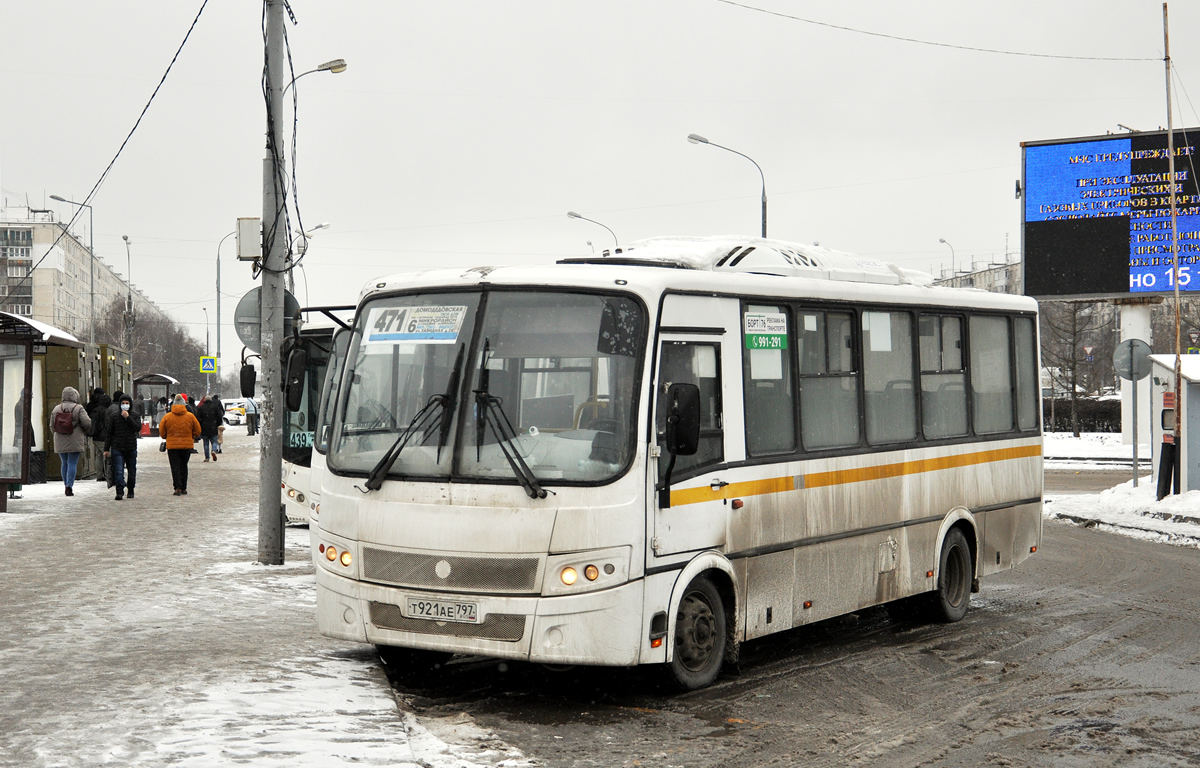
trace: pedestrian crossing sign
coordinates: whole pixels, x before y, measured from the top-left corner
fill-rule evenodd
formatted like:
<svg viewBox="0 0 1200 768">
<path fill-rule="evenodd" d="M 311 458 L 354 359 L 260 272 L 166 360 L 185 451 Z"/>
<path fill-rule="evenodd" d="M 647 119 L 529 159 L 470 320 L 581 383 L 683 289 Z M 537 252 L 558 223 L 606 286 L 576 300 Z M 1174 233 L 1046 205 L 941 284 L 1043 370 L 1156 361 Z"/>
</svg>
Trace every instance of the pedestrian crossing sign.
<svg viewBox="0 0 1200 768">
<path fill-rule="evenodd" d="M 200 366 L 199 371 L 203 373 L 216 373 L 216 357 L 202 356 L 200 359 Z"/>
</svg>

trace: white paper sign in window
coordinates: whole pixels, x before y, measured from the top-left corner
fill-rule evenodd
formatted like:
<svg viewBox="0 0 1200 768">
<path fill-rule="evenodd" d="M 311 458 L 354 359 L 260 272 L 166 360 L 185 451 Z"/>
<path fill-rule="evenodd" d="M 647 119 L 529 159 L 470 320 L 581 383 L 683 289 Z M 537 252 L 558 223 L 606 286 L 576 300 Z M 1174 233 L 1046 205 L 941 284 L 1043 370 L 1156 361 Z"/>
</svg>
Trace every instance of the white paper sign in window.
<svg viewBox="0 0 1200 768">
<path fill-rule="evenodd" d="M 869 352 L 892 352 L 891 314 L 887 312 L 864 312 L 862 316 L 862 324 L 864 332 L 869 332 Z"/>
<path fill-rule="evenodd" d="M 453 344 L 457 341 L 467 310 L 467 306 L 374 307 L 367 316 L 364 344 L 387 343 Z"/>
</svg>

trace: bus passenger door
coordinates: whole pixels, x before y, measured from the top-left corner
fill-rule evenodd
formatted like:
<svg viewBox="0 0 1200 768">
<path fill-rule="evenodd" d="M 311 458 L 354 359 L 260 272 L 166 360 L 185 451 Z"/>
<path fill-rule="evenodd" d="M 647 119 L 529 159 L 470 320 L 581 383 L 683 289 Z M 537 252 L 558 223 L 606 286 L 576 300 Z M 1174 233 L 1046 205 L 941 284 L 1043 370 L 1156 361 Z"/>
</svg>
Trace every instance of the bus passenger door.
<svg viewBox="0 0 1200 768">
<path fill-rule="evenodd" d="M 656 441 L 660 449 L 655 486 L 659 489 L 665 481 L 671 457 L 665 446 L 667 392 L 672 384 L 687 383 L 699 387 L 701 407 L 701 428 L 698 451 L 692 456 L 677 456 L 671 469 L 669 507 L 662 504 L 658 493 L 653 494 L 654 520 L 651 547 L 656 556 L 714 548 L 721 549 L 725 545 L 728 508 L 720 491 L 726 481 L 722 480 L 722 470 L 727 461 L 741 457 L 729 457 L 724 435 L 733 425 L 727 424 L 726 411 L 741 412 L 725 402 L 732 397 L 727 390 L 728 383 L 740 384 L 738 373 L 724 370 L 731 360 L 737 362 L 737 350 L 723 350 L 723 335 L 663 333 L 657 369 L 655 417 Z"/>
</svg>

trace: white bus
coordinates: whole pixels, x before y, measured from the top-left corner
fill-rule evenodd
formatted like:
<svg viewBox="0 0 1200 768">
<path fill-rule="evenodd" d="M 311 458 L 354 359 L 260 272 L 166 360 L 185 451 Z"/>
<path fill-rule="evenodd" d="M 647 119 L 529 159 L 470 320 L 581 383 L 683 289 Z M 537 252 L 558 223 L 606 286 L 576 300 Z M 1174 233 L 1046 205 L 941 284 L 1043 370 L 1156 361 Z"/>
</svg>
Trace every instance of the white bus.
<svg viewBox="0 0 1200 768">
<path fill-rule="evenodd" d="M 750 238 L 660 238 L 588 259 L 566 259 L 552 266 L 443 270 L 381 279 L 363 292 L 333 403 L 319 517 L 313 527 L 319 630 L 328 636 L 375 644 L 383 656 L 429 666 L 455 652 L 558 665 L 663 665 L 685 690 L 709 685 L 745 640 L 900 599 L 922 605 L 943 622 L 962 619 L 979 577 L 1012 568 L 1038 549 L 1042 528 L 1042 442 L 1038 381 L 1037 304 L 1029 298 L 930 286 L 927 275 L 814 247 Z"/>
<path fill-rule="evenodd" d="M 281 509 L 286 523 L 294 525 L 307 525 L 319 498 L 319 490 L 313 494 L 311 482 L 315 425 L 318 417 L 319 398 L 333 354 L 333 336 L 337 330 L 347 328 L 343 317 L 354 310 L 353 306 L 305 307 L 299 311 L 301 319 L 296 332 L 285 341 L 282 354 L 287 361 L 296 349 L 303 352 L 302 364 L 299 368 L 301 379 L 296 382 L 294 408 L 288 407 L 283 424 L 281 490 Z"/>
</svg>

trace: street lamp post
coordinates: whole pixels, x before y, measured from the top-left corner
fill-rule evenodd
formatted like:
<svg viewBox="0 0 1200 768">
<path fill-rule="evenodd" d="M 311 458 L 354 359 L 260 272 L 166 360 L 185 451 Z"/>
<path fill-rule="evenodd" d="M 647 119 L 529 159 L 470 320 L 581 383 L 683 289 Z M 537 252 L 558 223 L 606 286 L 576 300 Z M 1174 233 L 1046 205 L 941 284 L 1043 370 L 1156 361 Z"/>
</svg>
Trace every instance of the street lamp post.
<svg viewBox="0 0 1200 768">
<path fill-rule="evenodd" d="M 602 223 L 583 216 L 576 212 L 572 211 L 568 211 L 566 215 L 570 218 L 584 220 L 600 226 L 609 231 L 614 238 L 614 245 L 619 244 L 619 241 L 612 229 Z"/>
<path fill-rule="evenodd" d="M 697 134 L 689 134 L 687 139 L 690 143 L 699 144 L 705 144 L 726 150 L 743 157 L 751 162 L 759 172 L 762 183 L 761 212 L 761 237 L 767 238 L 767 197 L 765 183 L 765 176 L 760 166 L 749 156 L 725 146 L 711 142 L 704 137 Z"/>
<path fill-rule="evenodd" d="M 952 264 L 951 277 L 954 277 L 956 273 L 955 264 L 955 254 L 953 246 L 947 241 L 943 238 L 939 238 L 939 243 L 947 245 L 950 248 L 952 256 Z"/>
<path fill-rule="evenodd" d="M 126 275 L 128 292 L 127 297 L 126 328 L 126 348 L 130 355 L 130 369 L 132 374 L 133 342 L 133 334 L 135 318 L 132 296 L 132 286 L 131 263 L 130 242 L 127 235 L 122 235 L 127 251 L 127 271 Z"/>
<path fill-rule="evenodd" d="M 89 269 L 90 276 L 89 339 L 89 344 L 95 345 L 95 286 L 94 282 L 95 270 L 94 235 L 94 227 L 93 210 L 90 204 L 71 201 L 57 195 L 50 195 L 51 199 L 80 207 L 86 207 L 89 212 L 89 254 L 90 258 Z"/>
<path fill-rule="evenodd" d="M 216 340 L 217 352 L 215 370 L 218 381 L 218 387 L 221 387 L 221 281 L 220 258 L 220 249 L 224 242 L 230 237 L 236 234 L 236 230 L 229 233 L 220 240 L 218 246 L 216 254 Z"/>
<path fill-rule="evenodd" d="M 207 308 L 201 308 L 205 315 L 206 327 L 206 339 L 205 356 L 211 356 L 210 337 L 209 317 L 207 312 Z M 206 373 L 206 395 L 211 394 L 211 389 L 210 374 Z"/>
</svg>

